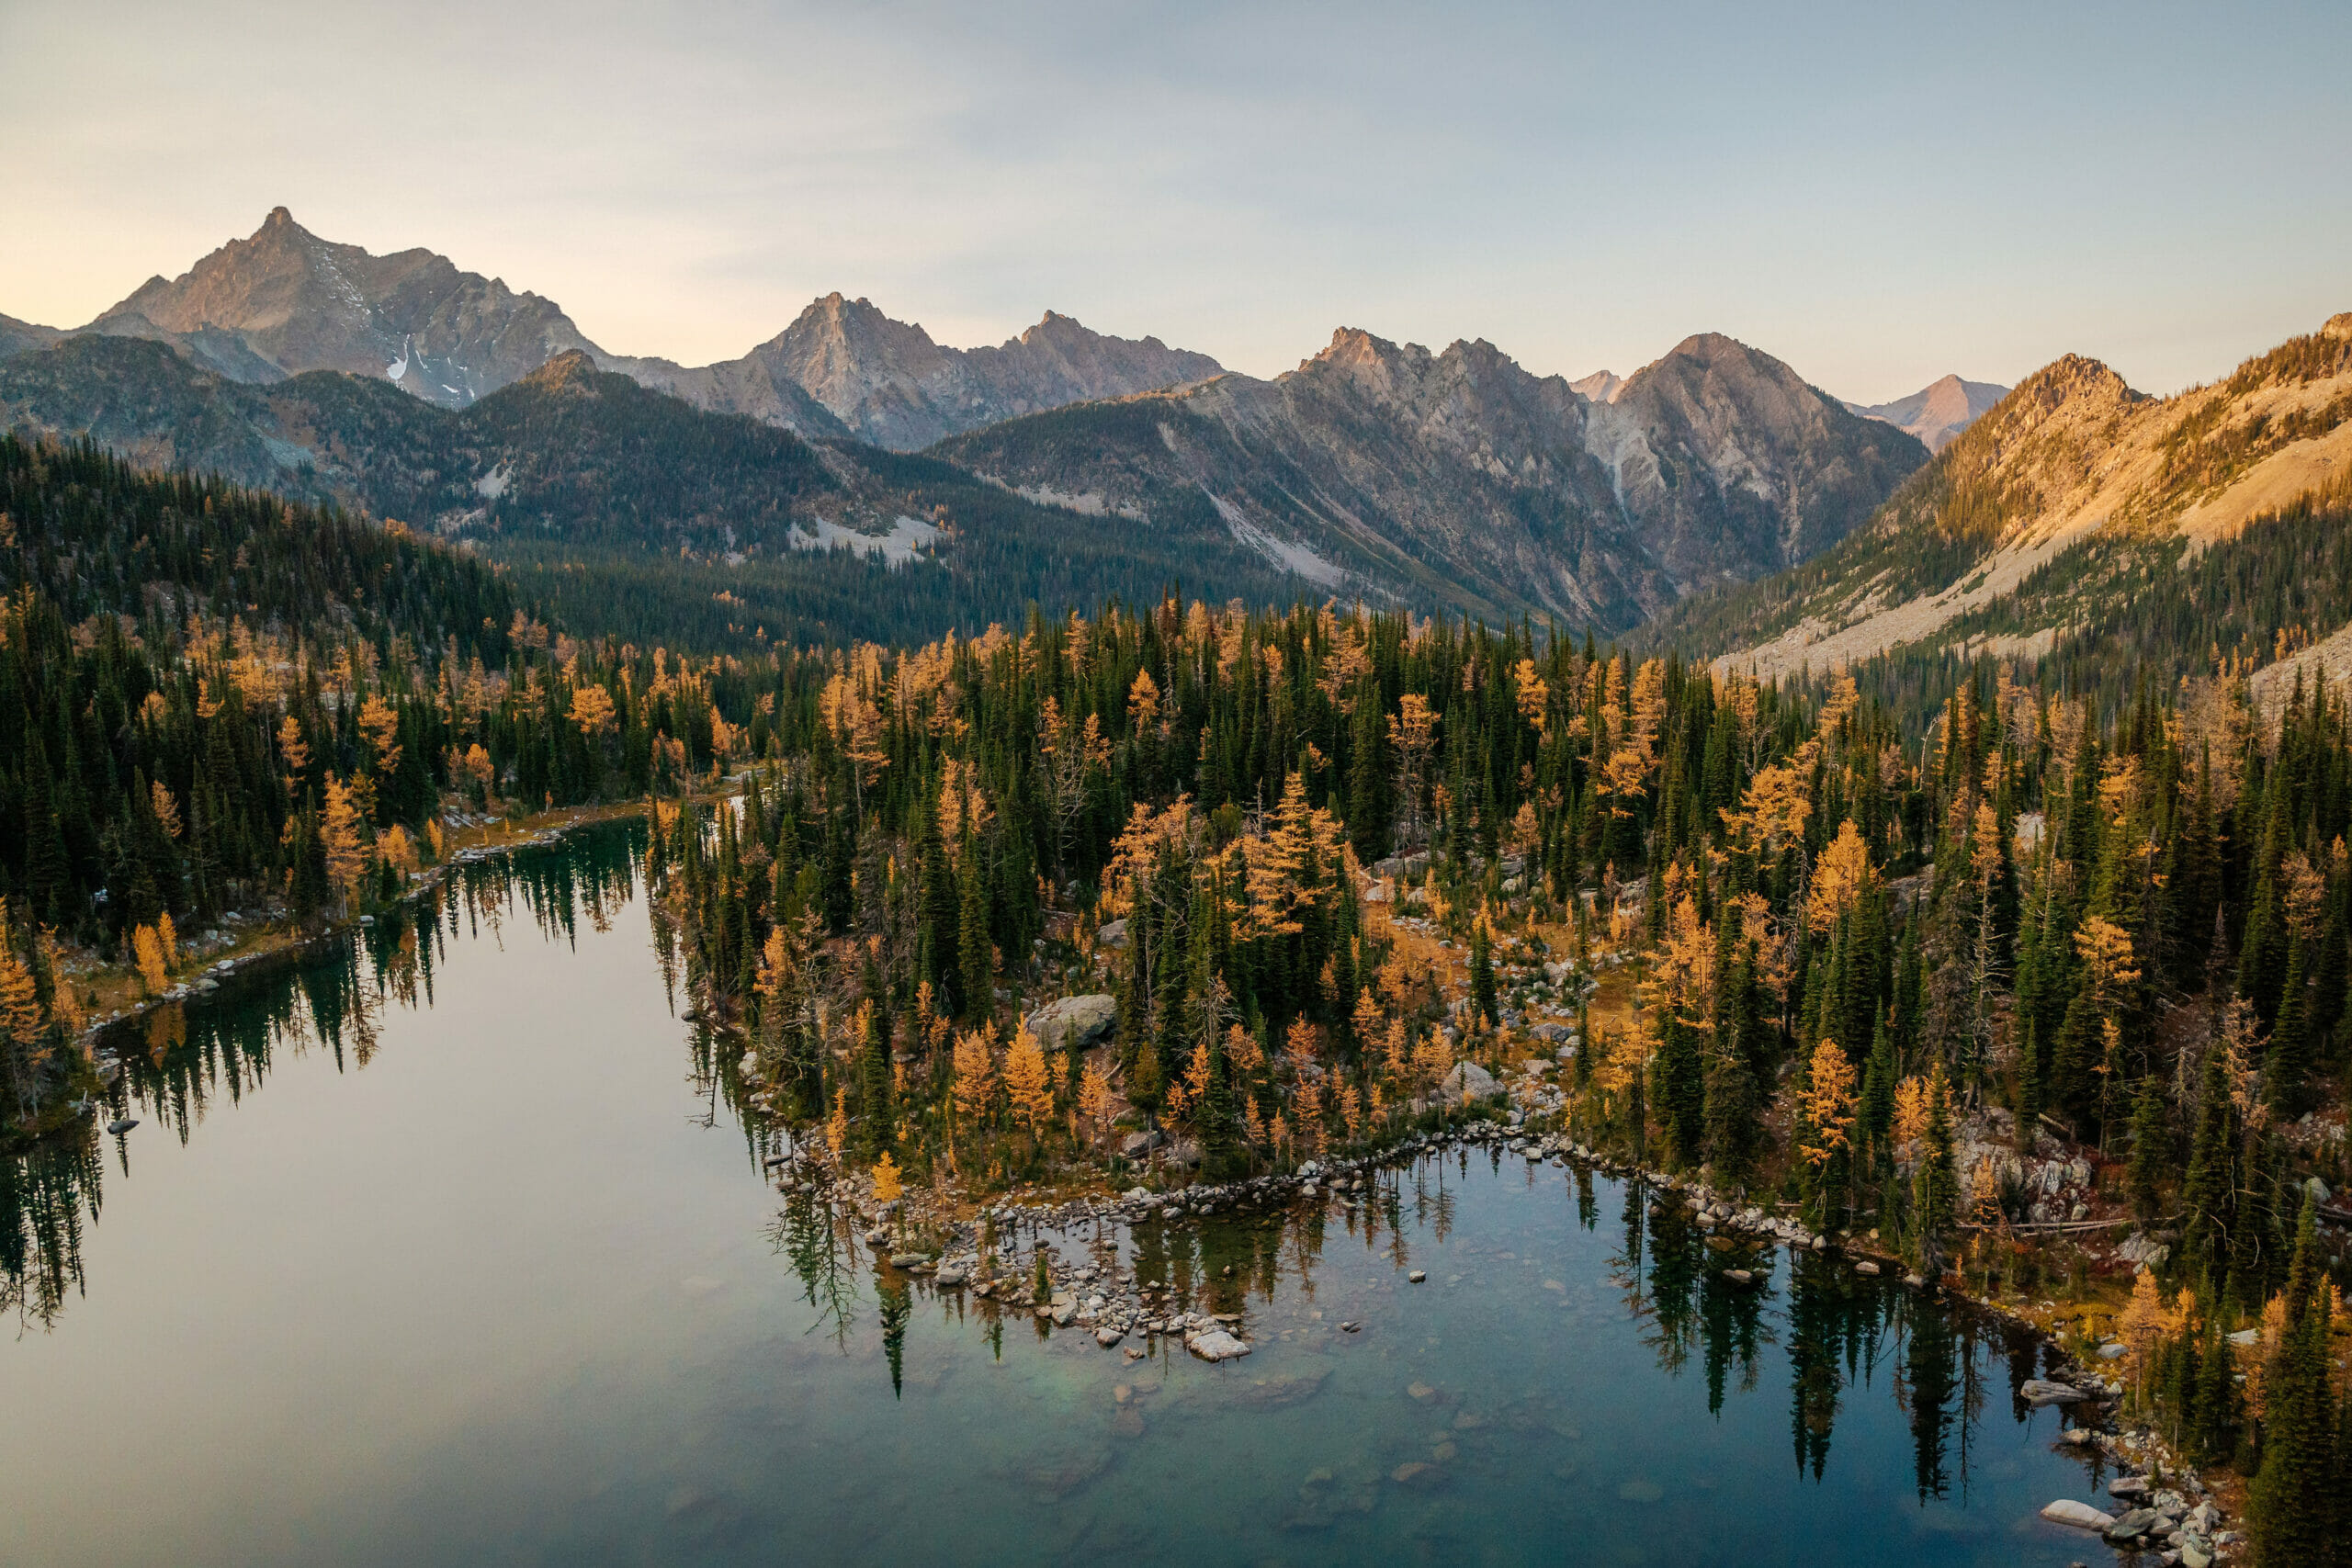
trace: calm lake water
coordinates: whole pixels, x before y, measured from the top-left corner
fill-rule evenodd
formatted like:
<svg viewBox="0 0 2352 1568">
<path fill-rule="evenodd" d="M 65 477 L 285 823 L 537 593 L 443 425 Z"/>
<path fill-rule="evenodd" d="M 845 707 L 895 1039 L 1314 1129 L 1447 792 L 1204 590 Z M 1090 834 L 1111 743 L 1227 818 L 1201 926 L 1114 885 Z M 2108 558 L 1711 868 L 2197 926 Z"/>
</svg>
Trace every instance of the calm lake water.
<svg viewBox="0 0 2352 1568">
<path fill-rule="evenodd" d="M 2052 1451 L 2057 1413 L 2022 1411 L 2011 1391 L 2038 1368 L 2034 1347 L 1817 1259 L 1765 1253 L 1769 1286 L 1749 1293 L 1714 1281 L 1700 1237 L 1621 1183 L 1484 1153 L 1420 1159 L 1367 1209 L 1046 1239 L 1115 1247 L 1136 1270 L 1245 1316 L 1254 1355 L 1220 1367 L 1164 1352 L 1145 1362 L 919 1282 L 892 1288 L 845 1226 L 805 1201 L 782 1207 L 707 1048 L 674 1014 L 636 879 L 637 829 L 616 829 L 469 870 L 438 904 L 119 1033 L 133 1131 L 6 1163 L 0 1217 L 9 1342 L 0 1358 L 0 1561 L 49 1564 L 1096 1562 L 2062 1564 L 2105 1549 L 2033 1517 L 2051 1497 L 2098 1495 L 2083 1464 Z"/>
</svg>

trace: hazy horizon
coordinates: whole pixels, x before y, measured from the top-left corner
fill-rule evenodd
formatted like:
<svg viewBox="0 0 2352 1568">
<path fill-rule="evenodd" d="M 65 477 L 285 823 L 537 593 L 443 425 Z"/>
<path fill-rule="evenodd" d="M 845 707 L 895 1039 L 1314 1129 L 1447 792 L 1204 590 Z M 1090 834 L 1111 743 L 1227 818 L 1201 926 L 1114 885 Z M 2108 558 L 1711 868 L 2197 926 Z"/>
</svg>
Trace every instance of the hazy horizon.
<svg viewBox="0 0 2352 1568">
<path fill-rule="evenodd" d="M 960 347 L 1005 341 L 1052 309 L 1119 336 L 1154 335 L 1256 376 L 1288 370 L 1345 325 L 1430 346 L 1484 336 L 1538 374 L 1630 373 L 1694 332 L 1720 331 L 1774 355 L 1842 398 L 1886 402 L 1950 373 L 2008 385 L 2065 351 L 2098 355 L 2149 392 L 2202 380 L 2352 304 L 2352 209 L 2335 163 L 2352 138 L 2352 98 L 2336 75 L 2352 21 L 2342 8 L 1988 10 L 1924 22 L 1845 6 L 1785 18 L 1726 8 L 1476 7 L 1429 21 L 1394 11 L 998 7 L 980 18 L 933 6 L 511 9 L 488 17 L 441 4 L 311 11 L 272 4 L 170 8 L 128 0 L 69 8 L 41 0 L 0 14 L 0 128 L 27 153 L 0 198 L 0 313 L 79 326 L 158 273 L 174 276 L 283 204 L 313 233 L 379 253 L 421 246 L 558 302 L 605 349 L 696 364 L 737 356 L 835 288 Z"/>
</svg>

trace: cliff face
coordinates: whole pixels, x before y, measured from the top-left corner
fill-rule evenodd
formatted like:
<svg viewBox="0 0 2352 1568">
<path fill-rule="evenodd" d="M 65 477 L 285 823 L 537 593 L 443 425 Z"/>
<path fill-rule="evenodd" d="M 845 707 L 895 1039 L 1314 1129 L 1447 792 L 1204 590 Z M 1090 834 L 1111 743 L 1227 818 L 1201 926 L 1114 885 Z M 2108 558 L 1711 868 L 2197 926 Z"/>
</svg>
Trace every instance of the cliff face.
<svg viewBox="0 0 2352 1568">
<path fill-rule="evenodd" d="M 1592 424 L 1594 450 L 1610 454 L 1623 506 L 1641 525 L 1654 552 L 1684 586 L 1761 575 L 1808 558 L 1845 536 L 1927 458 L 1917 440 L 1852 414 L 1778 360 L 1717 333 L 1694 335 L 1629 378 Z"/>
</svg>

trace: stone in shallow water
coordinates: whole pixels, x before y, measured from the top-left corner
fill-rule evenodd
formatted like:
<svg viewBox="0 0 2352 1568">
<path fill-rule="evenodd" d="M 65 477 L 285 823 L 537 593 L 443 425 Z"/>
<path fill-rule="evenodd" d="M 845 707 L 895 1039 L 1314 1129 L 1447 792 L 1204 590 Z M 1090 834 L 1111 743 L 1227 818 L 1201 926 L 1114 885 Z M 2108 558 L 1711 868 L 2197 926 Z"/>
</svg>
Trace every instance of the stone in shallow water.
<svg viewBox="0 0 2352 1568">
<path fill-rule="evenodd" d="M 1196 1355 L 1212 1361 L 1218 1361 L 1248 1355 L 1252 1348 L 1220 1328 L 1191 1336 L 1186 1340 L 1187 1348 Z"/>
<path fill-rule="evenodd" d="M 2041 1511 L 2041 1517 L 2053 1522 L 2079 1529 L 2102 1531 L 2115 1521 L 2113 1517 L 2087 1504 L 2074 1499 L 2059 1499 L 2046 1505 Z"/>
<path fill-rule="evenodd" d="M 2087 1397 L 2082 1391 L 2071 1385 L 2038 1379 L 2028 1379 L 2019 1386 L 2018 1393 L 2032 1406 L 2080 1403 Z"/>
<path fill-rule="evenodd" d="M 1617 1495 L 1621 1500 L 1642 1503 L 1653 1503 L 1663 1499 L 1664 1490 L 1661 1485 L 1646 1478 L 1637 1478 L 1622 1483 L 1617 1489 Z"/>
</svg>

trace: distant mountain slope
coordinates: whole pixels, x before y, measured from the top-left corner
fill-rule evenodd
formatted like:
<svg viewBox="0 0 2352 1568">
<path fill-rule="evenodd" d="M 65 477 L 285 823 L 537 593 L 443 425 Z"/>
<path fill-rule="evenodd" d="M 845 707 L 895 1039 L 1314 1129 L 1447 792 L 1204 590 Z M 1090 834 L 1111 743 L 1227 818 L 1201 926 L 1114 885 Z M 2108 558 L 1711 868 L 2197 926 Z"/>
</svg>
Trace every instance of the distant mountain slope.
<svg viewBox="0 0 2352 1568">
<path fill-rule="evenodd" d="M 1920 439 L 1931 452 L 1937 452 L 2004 398 L 2010 389 L 1995 384 L 1964 381 L 1955 375 L 1948 375 L 1917 392 L 1889 403 L 1871 406 L 1847 404 L 1856 413 L 1896 425 Z"/>
<path fill-rule="evenodd" d="M 577 350 L 460 410 L 439 409 L 379 378 L 314 371 L 262 386 L 234 381 L 152 341 L 85 335 L 0 361 L 0 426 L 58 438 L 85 435 L 151 468 L 196 469 L 307 500 L 342 502 L 484 551 L 517 570 L 533 594 L 565 614 L 573 626 L 702 648 L 768 637 L 904 639 L 1018 620 L 1033 600 L 1057 612 L 1113 596 L 1148 602 L 1174 581 L 1216 598 L 1284 599 L 1291 588 L 1274 568 L 1228 537 L 1133 530 L 1110 536 L 1083 514 L 1024 501 L 941 462 L 846 443 L 814 445 L 746 416 L 709 413 L 598 368 Z"/>
<path fill-rule="evenodd" d="M 1904 486 L 1865 527 L 1817 559 L 1770 580 L 1688 602 L 1644 635 L 1769 674 L 1848 666 L 1901 646 L 1928 647 L 1992 635 L 1995 648 L 2045 651 L 2117 570 L 2169 571 L 2258 518 L 2281 513 L 2341 489 L 2352 465 L 2352 312 L 2245 364 L 2227 380 L 2158 400 L 2133 391 L 2100 362 L 2070 355 L 2030 377 Z"/>
<path fill-rule="evenodd" d="M 1438 355 L 1343 328 L 1324 352 L 1272 382 L 1231 375 L 1176 392 L 1077 407 L 997 425 L 942 443 L 938 454 L 1033 498 L 1233 536 L 1324 588 L 1493 614 L 1534 614 L 1615 630 L 1631 625 L 1697 585 L 1776 570 L 1843 535 L 1928 456 L 1911 438 L 1850 414 L 1770 357 L 1713 334 L 1691 338 L 1623 385 L 1612 404 L 1591 404 L 1559 377 L 1535 378 L 1487 343 L 1457 343 Z"/>
<path fill-rule="evenodd" d="M 1571 388 L 1589 401 L 1602 403 L 1612 401 L 1624 384 L 1623 379 L 1611 371 L 1603 369 L 1570 382 Z"/>
<path fill-rule="evenodd" d="M 175 278 L 154 277 L 79 332 L 160 341 L 232 380 L 263 384 L 319 368 L 383 379 L 432 403 L 460 409 L 571 351 L 586 352 L 596 364 L 714 412 L 740 413 L 813 437 L 845 436 L 907 450 L 993 422 L 1073 402 L 1172 387 L 1221 373 L 1209 356 L 1168 348 L 1158 340 L 1110 338 L 1055 312 L 1005 344 L 966 351 L 937 345 L 920 327 L 892 321 L 867 301 L 833 294 L 813 302 L 787 330 L 738 359 L 693 368 L 664 359 L 614 355 L 596 346 L 554 302 L 470 272 L 424 248 L 380 256 L 310 233 L 281 206 L 249 238 L 229 242 Z M 55 341 L 61 332 L 0 317 L 0 358 Z"/>
<path fill-rule="evenodd" d="M 14 354 L 48 345 L 62 335 L 58 330 L 17 320 L 0 313 L 0 359 Z"/>
</svg>

